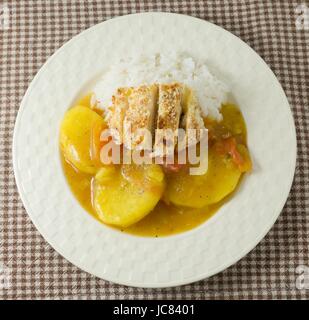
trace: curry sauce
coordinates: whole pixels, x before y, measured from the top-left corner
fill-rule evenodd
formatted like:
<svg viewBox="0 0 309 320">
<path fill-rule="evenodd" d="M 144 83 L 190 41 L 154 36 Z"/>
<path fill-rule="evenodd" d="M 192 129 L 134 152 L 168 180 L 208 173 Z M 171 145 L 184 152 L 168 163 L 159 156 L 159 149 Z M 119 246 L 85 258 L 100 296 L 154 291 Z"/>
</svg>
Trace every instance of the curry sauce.
<svg viewBox="0 0 309 320">
<path fill-rule="evenodd" d="M 139 221 L 125 228 L 112 227 L 134 235 L 150 237 L 158 237 L 172 235 L 193 229 L 208 220 L 223 204 L 239 183 L 243 173 L 251 170 L 251 162 L 246 140 L 246 126 L 241 113 L 237 106 L 232 104 L 225 104 L 221 109 L 223 120 L 218 122 L 207 118 L 203 119 L 208 130 L 209 158 L 209 172 L 203 176 L 190 176 L 185 171 L 165 172 L 165 188 L 164 195 L 151 212 Z M 73 194 L 84 209 L 100 221 L 100 217 L 95 209 L 93 200 L 94 194 L 94 172 L 85 173 L 75 167 L 61 152 L 61 157 L 65 176 Z"/>
</svg>

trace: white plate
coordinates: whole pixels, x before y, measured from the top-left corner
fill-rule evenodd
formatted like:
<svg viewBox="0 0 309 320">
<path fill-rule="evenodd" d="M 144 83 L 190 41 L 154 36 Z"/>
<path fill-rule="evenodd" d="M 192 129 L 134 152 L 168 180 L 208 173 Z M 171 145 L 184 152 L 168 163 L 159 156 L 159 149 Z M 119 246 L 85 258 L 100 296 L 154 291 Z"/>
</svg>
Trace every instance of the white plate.
<svg viewBox="0 0 309 320">
<path fill-rule="evenodd" d="M 287 198 L 293 178 L 296 154 L 296 138 L 293 120 L 287 99 L 278 81 L 266 64 L 252 49 L 238 38 L 216 25 L 188 16 L 163 13 L 144 13 L 120 17 L 97 25 L 75 37 L 61 48 L 45 63 L 32 82 L 24 97 L 16 121 L 13 146 L 14 169 L 19 192 L 25 207 L 34 224 L 47 241 L 64 257 L 80 268 L 101 278 L 121 284 L 143 287 L 163 287 L 180 285 L 196 281 L 218 273 L 236 262 L 253 249 L 271 228 L 281 211 Z M 138 54 L 164 53 L 172 50 L 186 52 L 196 58 L 205 60 L 230 87 L 244 115 L 248 129 L 248 141 L 254 164 L 254 171 L 246 176 L 235 196 L 219 210 L 215 216 L 199 227 L 189 232 L 164 238 L 142 238 L 120 233 L 98 222 L 83 210 L 71 194 L 63 174 L 59 157 L 58 140 L 59 124 L 66 110 L 81 92 L 85 91 L 99 73 L 121 58 Z"/>
</svg>

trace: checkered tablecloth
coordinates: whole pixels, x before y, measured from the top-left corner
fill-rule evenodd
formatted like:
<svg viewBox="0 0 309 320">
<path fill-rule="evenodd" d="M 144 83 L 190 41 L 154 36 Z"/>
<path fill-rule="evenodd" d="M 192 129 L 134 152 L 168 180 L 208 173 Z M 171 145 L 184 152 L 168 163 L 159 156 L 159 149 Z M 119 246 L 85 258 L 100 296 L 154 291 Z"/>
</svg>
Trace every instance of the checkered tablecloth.
<svg viewBox="0 0 309 320">
<path fill-rule="evenodd" d="M 272 1 L 245 0 L 185 1 L 151 1 L 58 0 L 0 0 L 0 274 L 0 299 L 79 299 L 113 299 L 117 298 L 142 299 L 232 299 L 309 298 L 309 286 L 297 272 L 303 273 L 309 265 L 309 83 L 309 8 L 309 3 L 305 1 L 278 0 Z M 296 125 L 298 142 L 298 154 L 296 172 L 292 189 L 284 209 L 275 225 L 261 243 L 243 259 L 223 272 L 206 280 L 182 287 L 162 289 L 142 289 L 119 286 L 94 277 L 78 269 L 55 252 L 38 232 L 30 220 L 18 195 L 13 174 L 11 148 L 14 122 L 22 98 L 29 84 L 38 70 L 53 53 L 64 43 L 80 32 L 93 25 L 116 16 L 143 11 L 165 11 L 187 14 L 207 20 L 223 27 L 241 38 L 261 55 L 277 76 L 285 91 L 291 106 Z"/>
</svg>

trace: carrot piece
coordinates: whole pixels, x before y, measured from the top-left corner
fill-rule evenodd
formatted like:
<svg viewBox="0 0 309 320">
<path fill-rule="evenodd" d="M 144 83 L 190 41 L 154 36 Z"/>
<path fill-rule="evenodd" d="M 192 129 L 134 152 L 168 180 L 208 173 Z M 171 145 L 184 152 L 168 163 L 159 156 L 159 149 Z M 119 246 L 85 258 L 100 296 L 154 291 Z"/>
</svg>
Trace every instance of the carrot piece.
<svg viewBox="0 0 309 320">
<path fill-rule="evenodd" d="M 239 167 L 244 164 L 244 160 L 240 153 L 238 152 L 237 148 L 236 139 L 233 137 L 223 140 L 225 143 L 225 148 L 232 158 L 235 164 Z"/>
<path fill-rule="evenodd" d="M 217 152 L 218 153 L 222 155 L 228 154 L 231 156 L 232 160 L 241 172 L 245 172 L 251 170 L 252 166 L 251 160 L 247 149 L 244 145 L 240 144 L 237 144 L 235 137 L 229 137 L 229 138 L 221 140 L 221 141 L 216 143 L 215 148 Z"/>
</svg>

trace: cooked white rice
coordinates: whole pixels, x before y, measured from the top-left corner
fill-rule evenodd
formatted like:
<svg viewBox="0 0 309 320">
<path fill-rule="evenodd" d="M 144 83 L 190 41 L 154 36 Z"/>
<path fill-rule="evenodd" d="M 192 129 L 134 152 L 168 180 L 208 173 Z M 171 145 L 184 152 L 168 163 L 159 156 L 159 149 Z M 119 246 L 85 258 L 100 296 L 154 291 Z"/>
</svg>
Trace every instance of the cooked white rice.
<svg viewBox="0 0 309 320">
<path fill-rule="evenodd" d="M 192 57 L 181 54 L 162 55 L 159 54 L 146 57 L 133 58 L 121 61 L 117 64 L 113 65 L 98 81 L 93 90 L 100 107 L 106 110 L 111 104 L 111 97 L 119 87 L 138 86 L 142 84 L 167 83 L 177 81 L 185 84 L 195 91 L 202 109 L 203 116 L 210 116 L 218 120 L 221 120 L 220 108 L 222 103 L 227 102 L 228 87 L 211 74 L 206 64 L 194 60 Z"/>
</svg>

